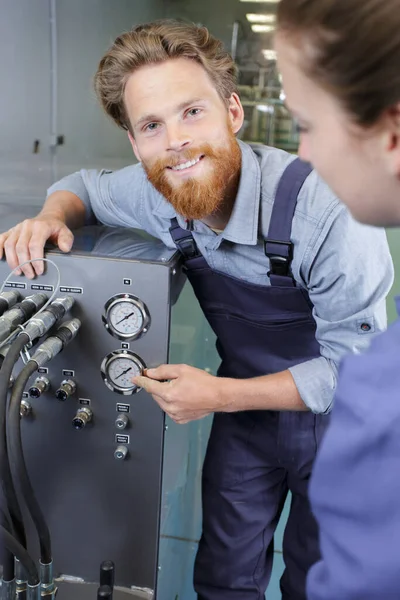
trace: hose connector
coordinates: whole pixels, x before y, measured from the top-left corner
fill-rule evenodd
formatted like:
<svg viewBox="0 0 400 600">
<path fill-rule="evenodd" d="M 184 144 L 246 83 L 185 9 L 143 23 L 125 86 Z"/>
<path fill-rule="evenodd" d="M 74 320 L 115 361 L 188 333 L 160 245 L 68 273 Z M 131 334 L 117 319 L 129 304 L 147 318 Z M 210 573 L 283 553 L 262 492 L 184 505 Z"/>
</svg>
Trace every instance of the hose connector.
<svg viewBox="0 0 400 600">
<path fill-rule="evenodd" d="M 41 367 L 52 359 L 60 352 L 64 349 L 77 334 L 81 325 L 81 321 L 77 317 L 67 322 L 64 322 L 52 336 L 48 338 L 41 344 L 32 357 L 31 360 L 36 362 L 39 368 Z"/>
<path fill-rule="evenodd" d="M 50 330 L 53 325 L 61 320 L 64 316 L 72 307 L 74 303 L 74 298 L 68 296 L 64 298 L 58 298 L 51 303 L 48 308 L 38 315 L 31 318 L 24 328 L 25 333 L 29 335 L 31 343 L 38 338 L 41 337 Z"/>
</svg>

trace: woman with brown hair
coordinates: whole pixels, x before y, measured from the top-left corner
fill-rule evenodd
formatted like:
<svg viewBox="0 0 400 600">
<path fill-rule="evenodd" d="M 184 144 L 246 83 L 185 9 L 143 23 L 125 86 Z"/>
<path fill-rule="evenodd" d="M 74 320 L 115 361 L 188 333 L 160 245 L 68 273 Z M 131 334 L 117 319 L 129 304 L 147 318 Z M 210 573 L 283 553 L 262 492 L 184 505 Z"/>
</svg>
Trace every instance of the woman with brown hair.
<svg viewBox="0 0 400 600">
<path fill-rule="evenodd" d="M 280 0 L 276 45 L 288 106 L 298 121 L 301 133 L 300 156 L 311 163 L 347 206 L 357 220 L 372 225 L 400 226 L 400 0 Z M 400 598 L 400 397 L 400 320 L 387 331 L 376 339 L 367 352 L 346 358 L 342 363 L 331 424 L 315 466 L 310 491 L 311 502 L 320 527 L 322 560 L 311 568 L 308 579 L 308 599 L 313 600 L 387 600 Z"/>
</svg>

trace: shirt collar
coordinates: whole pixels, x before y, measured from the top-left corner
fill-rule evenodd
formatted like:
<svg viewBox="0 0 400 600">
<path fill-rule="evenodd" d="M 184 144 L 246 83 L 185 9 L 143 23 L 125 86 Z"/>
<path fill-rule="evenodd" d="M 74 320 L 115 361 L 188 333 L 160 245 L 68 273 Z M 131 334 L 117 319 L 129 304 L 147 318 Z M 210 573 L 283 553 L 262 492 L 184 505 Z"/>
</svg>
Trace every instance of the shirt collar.
<svg viewBox="0 0 400 600">
<path fill-rule="evenodd" d="M 261 188 L 261 171 L 259 163 L 255 155 L 250 146 L 238 140 L 242 155 L 242 161 L 240 181 L 238 191 L 230 219 L 222 235 L 223 238 L 232 242 L 247 245 L 256 245 L 258 236 L 258 228 Z"/>
<path fill-rule="evenodd" d="M 242 161 L 240 181 L 238 191 L 230 219 L 225 229 L 221 235 L 221 238 L 236 243 L 247 245 L 256 245 L 258 236 L 258 227 L 261 187 L 261 171 L 259 163 L 254 153 L 249 145 L 238 140 L 242 156 Z M 187 223 L 185 219 L 179 215 L 163 196 L 154 190 L 159 195 L 160 199 L 153 210 L 153 214 L 170 219 L 177 216 L 179 225 L 184 228 L 187 228 Z"/>
</svg>

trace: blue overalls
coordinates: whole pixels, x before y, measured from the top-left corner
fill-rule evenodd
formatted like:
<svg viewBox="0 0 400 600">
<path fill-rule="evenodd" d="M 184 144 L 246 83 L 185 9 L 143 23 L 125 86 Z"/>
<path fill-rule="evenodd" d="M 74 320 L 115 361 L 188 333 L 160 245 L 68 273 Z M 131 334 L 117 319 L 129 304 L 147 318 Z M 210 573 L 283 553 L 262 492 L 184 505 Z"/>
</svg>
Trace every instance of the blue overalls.
<svg viewBox="0 0 400 600">
<path fill-rule="evenodd" d="M 284 536 L 283 551 L 286 568 L 281 585 L 284 600 L 304 600 L 307 569 L 319 559 L 318 529 L 309 507 L 307 488 L 318 444 L 328 423 L 328 417 L 307 412 L 282 412 L 265 410 L 215 414 L 203 468 L 202 492 L 203 512 L 203 531 L 195 564 L 194 583 L 199 600 L 262 600 L 268 584 L 272 567 L 274 532 L 289 489 L 292 494 L 290 513 Z M 245 379 L 279 372 L 319 356 L 320 349 L 315 337 L 316 325 L 312 315 L 312 304 L 305 290 L 297 286 L 291 275 L 292 245 L 290 238 L 293 217 L 299 192 L 311 168 L 297 158 L 285 170 L 277 189 L 265 250 L 270 262 L 270 286 L 259 286 L 212 270 L 197 248 L 191 232 L 180 228 L 176 219 L 171 220 L 171 236 L 184 257 L 187 274 L 204 313 L 217 337 L 217 348 L 222 361 L 218 372 L 219 376 Z"/>
</svg>

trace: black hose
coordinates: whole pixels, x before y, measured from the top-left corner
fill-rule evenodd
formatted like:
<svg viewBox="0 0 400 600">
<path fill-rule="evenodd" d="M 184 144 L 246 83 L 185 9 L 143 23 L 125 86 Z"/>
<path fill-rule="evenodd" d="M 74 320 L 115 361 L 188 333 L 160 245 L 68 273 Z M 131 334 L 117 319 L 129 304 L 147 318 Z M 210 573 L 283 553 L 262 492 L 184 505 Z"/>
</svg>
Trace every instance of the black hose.
<svg viewBox="0 0 400 600">
<path fill-rule="evenodd" d="M 33 560 L 27 551 L 4 527 L 0 526 L 0 535 L 2 542 L 6 549 L 20 561 L 26 573 L 29 587 L 38 585 L 40 581 L 37 568 Z"/>
<path fill-rule="evenodd" d="M 14 561 L 14 555 L 4 546 L 3 542 L 0 543 L 1 553 L 1 563 L 3 566 L 3 573 L 2 577 L 3 581 L 7 582 L 11 582 L 15 576 Z M 11 525 L 9 517 L 1 508 L 0 513 L 1 524 L 5 530 L 11 533 Z"/>
<path fill-rule="evenodd" d="M 43 564 L 48 564 L 52 562 L 51 541 L 49 530 L 42 511 L 37 500 L 30 480 L 25 461 L 22 444 L 21 433 L 20 405 L 23 393 L 27 382 L 30 376 L 39 368 L 35 361 L 30 360 L 25 366 L 16 379 L 11 396 L 7 418 L 7 439 L 9 460 L 12 478 L 14 485 L 18 485 L 21 489 L 26 505 L 34 523 L 39 537 L 40 547 L 40 559 Z"/>
<path fill-rule="evenodd" d="M 0 298 L 0 315 L 2 315 L 10 308 L 7 300 L 1 297 Z"/>
<path fill-rule="evenodd" d="M 29 336 L 22 332 L 11 345 L 2 364 L 0 372 L 0 472 L 4 496 L 6 500 L 11 519 L 12 531 L 19 542 L 26 548 L 26 535 L 22 515 L 13 483 L 9 466 L 6 436 L 6 427 L 5 427 L 7 407 L 7 396 L 10 378 L 15 364 L 18 360 L 20 352 L 25 345 L 29 342 Z"/>
</svg>

